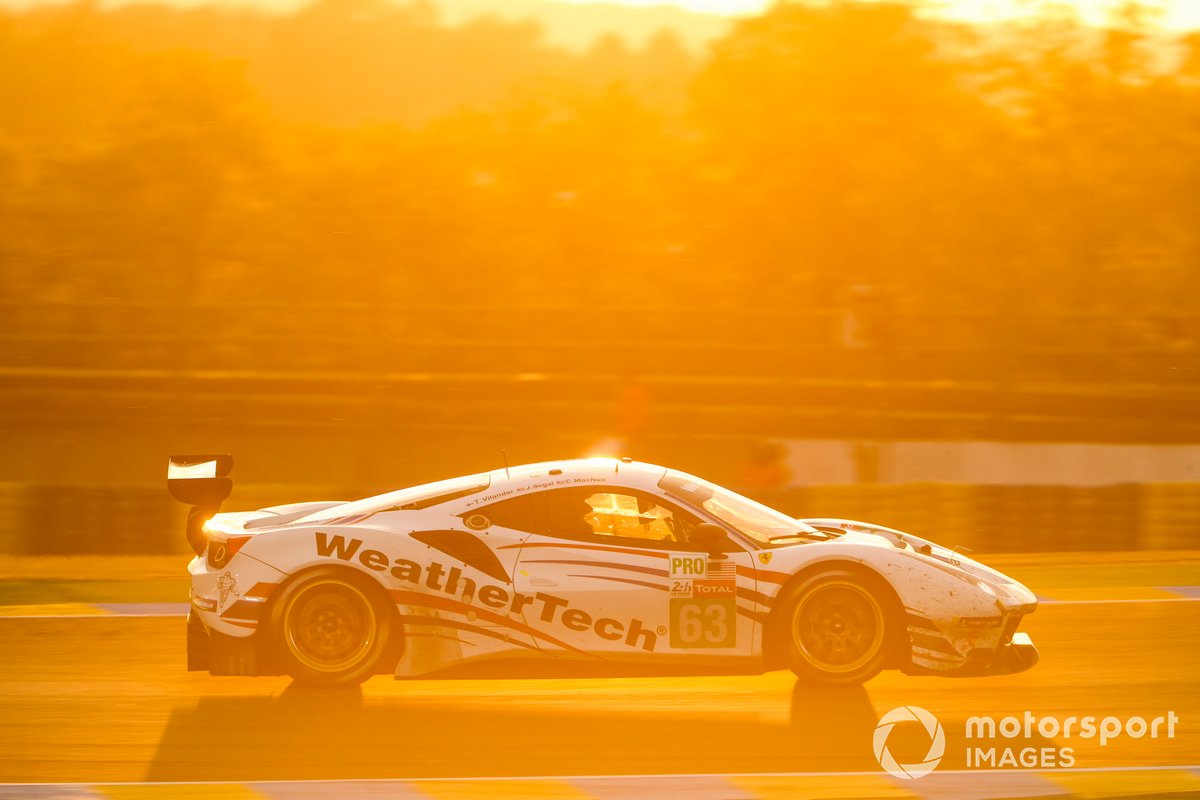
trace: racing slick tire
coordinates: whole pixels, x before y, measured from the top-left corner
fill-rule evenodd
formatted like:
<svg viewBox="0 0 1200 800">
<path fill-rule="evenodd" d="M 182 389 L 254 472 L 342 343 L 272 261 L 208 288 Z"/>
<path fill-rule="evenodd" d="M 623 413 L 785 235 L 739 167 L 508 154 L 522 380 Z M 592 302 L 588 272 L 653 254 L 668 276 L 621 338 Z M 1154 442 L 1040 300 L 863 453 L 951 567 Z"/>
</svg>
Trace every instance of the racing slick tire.
<svg viewBox="0 0 1200 800">
<path fill-rule="evenodd" d="M 818 572 L 802 578 L 785 589 L 780 600 L 780 612 L 774 621 L 776 642 L 785 664 L 801 679 L 810 683 L 831 686 L 860 685 L 873 677 L 887 664 L 892 648 L 893 597 L 882 581 L 857 570 L 839 568 Z"/>
<path fill-rule="evenodd" d="M 378 662 L 387 651 L 392 629 L 392 614 L 376 599 L 381 590 L 343 569 L 318 568 L 301 574 L 285 586 L 273 606 L 271 633 L 284 670 L 299 683 L 322 686 L 351 685 L 361 683 L 376 673 Z"/>
</svg>

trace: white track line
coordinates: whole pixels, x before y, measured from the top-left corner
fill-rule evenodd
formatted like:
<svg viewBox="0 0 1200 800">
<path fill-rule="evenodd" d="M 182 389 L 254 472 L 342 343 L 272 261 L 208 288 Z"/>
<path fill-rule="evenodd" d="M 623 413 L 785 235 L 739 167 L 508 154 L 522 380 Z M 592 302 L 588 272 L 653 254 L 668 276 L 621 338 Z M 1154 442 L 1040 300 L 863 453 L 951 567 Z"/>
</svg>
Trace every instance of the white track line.
<svg viewBox="0 0 1200 800">
<path fill-rule="evenodd" d="M 1106 604 L 1134 604 L 1157 603 L 1186 602 L 1200 602 L 1200 597 L 1165 597 L 1161 598 L 1108 599 L 1055 600 L 1039 600 L 1038 605 L 1083 605 Z"/>
<path fill-rule="evenodd" d="M 885 777 L 884 771 L 813 771 L 809 772 L 706 773 L 665 773 L 643 774 L 499 776 L 461 777 L 366 778 L 282 780 L 261 779 L 243 780 L 121 782 L 117 781 L 83 781 L 71 783 L 41 783 L 33 782 L 0 784 L 0 787 L 35 786 L 59 787 L 72 786 L 127 786 L 168 785 L 199 786 L 233 784 L 252 785 L 272 783 L 299 784 L 364 783 L 565 781 L 584 780 L 668 780 L 686 778 L 817 778 L 840 777 Z M 938 770 L 931 775 L 968 775 L 991 774 L 1005 775 L 1063 773 L 1159 772 L 1185 770 L 1200 771 L 1200 764 L 1180 765 L 1034 768 L 959 770 Z"/>
</svg>

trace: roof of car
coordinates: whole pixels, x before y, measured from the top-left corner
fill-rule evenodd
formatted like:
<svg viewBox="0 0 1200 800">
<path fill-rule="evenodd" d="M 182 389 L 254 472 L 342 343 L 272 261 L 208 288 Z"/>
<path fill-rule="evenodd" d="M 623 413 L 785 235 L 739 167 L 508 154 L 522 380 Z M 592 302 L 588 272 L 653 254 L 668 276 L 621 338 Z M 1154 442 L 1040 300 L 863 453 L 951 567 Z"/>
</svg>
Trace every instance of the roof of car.
<svg viewBox="0 0 1200 800">
<path fill-rule="evenodd" d="M 548 476 L 559 473 L 572 476 L 587 475 L 630 474 L 661 476 L 667 468 L 626 458 L 600 457 L 585 458 L 540 462 L 496 469 L 491 472 L 494 482 L 504 479 L 516 480 L 526 478 Z"/>
</svg>

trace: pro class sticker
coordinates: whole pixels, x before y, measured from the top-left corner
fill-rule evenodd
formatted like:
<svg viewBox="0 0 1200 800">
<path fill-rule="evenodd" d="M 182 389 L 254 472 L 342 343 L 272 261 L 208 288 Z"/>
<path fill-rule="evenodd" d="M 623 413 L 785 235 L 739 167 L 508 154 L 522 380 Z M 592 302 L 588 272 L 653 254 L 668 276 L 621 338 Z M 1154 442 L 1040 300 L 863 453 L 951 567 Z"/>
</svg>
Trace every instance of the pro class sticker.
<svg viewBox="0 0 1200 800">
<path fill-rule="evenodd" d="M 730 559 L 714 559 L 705 554 L 689 553 L 671 553 L 669 557 L 669 599 L 670 643 L 672 648 L 731 648 L 736 646 L 736 564 Z"/>
</svg>

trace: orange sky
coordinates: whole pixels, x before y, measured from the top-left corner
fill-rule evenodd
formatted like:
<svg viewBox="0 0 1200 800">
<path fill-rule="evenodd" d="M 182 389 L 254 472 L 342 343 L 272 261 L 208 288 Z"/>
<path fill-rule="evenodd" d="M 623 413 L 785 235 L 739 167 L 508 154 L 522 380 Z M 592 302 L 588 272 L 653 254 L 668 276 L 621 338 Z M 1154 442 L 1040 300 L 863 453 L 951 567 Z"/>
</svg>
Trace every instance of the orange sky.
<svg viewBox="0 0 1200 800">
<path fill-rule="evenodd" d="M 927 0 L 927 4 L 942 11 L 945 15 L 966 20 L 981 22 L 1010 18 L 1036 12 L 1038 8 L 1054 6 L 1074 9 L 1084 20 L 1096 24 L 1103 23 L 1112 9 L 1123 4 L 1126 0 Z M 773 0 L 558 0 L 562 2 L 612 2 L 633 6 L 651 6 L 672 5 L 695 11 L 731 15 L 755 13 L 767 7 Z M 1142 4 L 1160 11 L 1162 26 L 1172 29 L 1200 29 L 1200 0 L 1142 0 Z"/>
<path fill-rule="evenodd" d="M 987 22 L 1031 15 L 1041 9 L 1054 8 L 1072 10 L 1087 23 L 1101 25 L 1107 20 L 1111 11 L 1130 0 L 913 0 L 944 16 L 972 22 Z M 543 0 L 544 2 L 581 5 L 623 5 L 633 7 L 657 7 L 672 6 L 696 12 L 728 16 L 756 14 L 769 6 L 775 0 Z M 1161 26 L 1170 31 L 1200 30 L 1200 0 L 1137 0 L 1141 5 L 1155 10 Z M 153 0 L 179 6 L 194 6 L 209 3 L 220 6 L 240 5 L 284 11 L 305 5 L 312 0 Z M 450 19 L 462 16 L 461 12 L 481 9 L 493 14 L 497 5 L 502 7 L 504 0 L 444 0 Z M 0 0 L 0 7 L 22 8 L 63 3 L 70 0 Z M 138 0 L 99 0 L 101 5 L 122 4 Z M 435 6 L 443 5 L 443 0 L 431 0 Z M 817 2 L 821 0 L 796 0 L 800 2 Z M 407 3 L 413 0 L 394 0 L 400 3 Z"/>
</svg>

